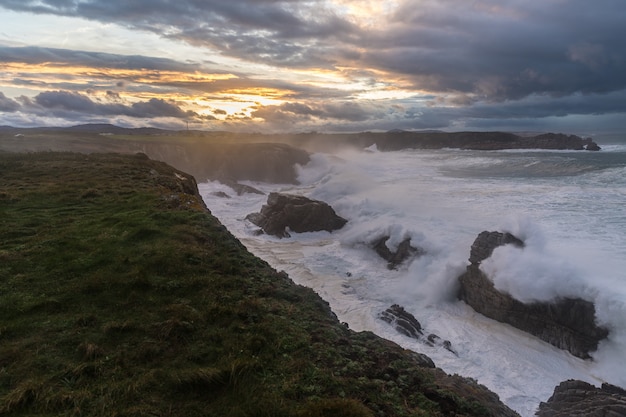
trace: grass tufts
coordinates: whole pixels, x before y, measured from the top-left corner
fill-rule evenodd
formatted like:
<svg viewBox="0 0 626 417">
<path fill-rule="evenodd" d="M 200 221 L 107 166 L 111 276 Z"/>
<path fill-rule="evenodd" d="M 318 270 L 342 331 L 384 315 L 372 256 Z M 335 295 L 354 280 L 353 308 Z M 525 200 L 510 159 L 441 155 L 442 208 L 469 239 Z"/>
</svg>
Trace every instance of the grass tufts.
<svg viewBox="0 0 626 417">
<path fill-rule="evenodd" d="M 285 273 L 279 273 L 254 256 L 209 213 L 187 177 L 163 163 L 141 157 L 98 154 L 35 153 L 31 154 L 0 154 L 0 408 L 0 415 L 41 417 L 62 416 L 264 417 L 477 416 L 512 416 L 485 387 L 422 366 L 411 353 L 368 332 L 355 333 L 342 326 L 314 291 L 295 285 Z"/>
</svg>

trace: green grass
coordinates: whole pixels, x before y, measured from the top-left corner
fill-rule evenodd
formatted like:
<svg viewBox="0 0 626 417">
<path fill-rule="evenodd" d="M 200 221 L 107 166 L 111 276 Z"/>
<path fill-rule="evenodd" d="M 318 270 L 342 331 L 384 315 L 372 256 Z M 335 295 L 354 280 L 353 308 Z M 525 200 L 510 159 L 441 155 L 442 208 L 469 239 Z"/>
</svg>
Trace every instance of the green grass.
<svg viewBox="0 0 626 417">
<path fill-rule="evenodd" d="M 503 406 L 485 388 L 434 369 L 421 368 L 412 354 L 369 333 L 354 333 L 338 323 L 325 302 L 312 291 L 296 285 L 250 253 L 204 208 L 192 178 L 168 166 L 139 155 L 41 153 L 0 155 L 0 416 L 237 416 L 381 416 L 498 415 Z"/>
</svg>

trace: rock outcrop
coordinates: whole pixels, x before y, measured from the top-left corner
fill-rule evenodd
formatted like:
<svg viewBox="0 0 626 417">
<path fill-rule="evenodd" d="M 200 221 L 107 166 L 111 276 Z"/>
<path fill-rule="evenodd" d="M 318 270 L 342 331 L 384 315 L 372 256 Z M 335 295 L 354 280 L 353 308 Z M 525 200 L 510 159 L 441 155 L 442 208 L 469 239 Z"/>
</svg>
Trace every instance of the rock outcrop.
<svg viewBox="0 0 626 417">
<path fill-rule="evenodd" d="M 447 340 L 442 340 L 438 335 L 431 333 L 425 339 L 422 327 L 418 320 L 410 313 L 406 311 L 403 307 L 395 303 L 384 311 L 380 313 L 379 318 L 393 326 L 398 332 L 408 337 L 416 339 L 430 346 L 438 346 L 442 347 L 456 355 L 456 353 L 452 348 L 451 342 Z"/>
<path fill-rule="evenodd" d="M 496 289 L 493 283 L 480 268 L 480 262 L 490 256 L 496 246 L 507 244 L 523 245 L 522 241 L 512 235 L 496 232 L 482 232 L 472 246 L 469 265 L 465 273 L 459 277 L 460 289 L 458 296 L 476 311 L 490 318 L 505 323 L 532 334 L 561 349 L 567 350 L 575 356 L 585 359 L 591 358 L 589 353 L 596 350 L 599 342 L 608 335 L 608 330 L 595 324 L 595 306 L 591 302 L 578 298 L 562 298 L 549 302 L 524 303 Z"/>
<path fill-rule="evenodd" d="M 220 182 L 225 185 L 232 189 L 239 197 L 245 194 L 255 194 L 264 195 L 265 193 L 251 186 L 245 185 L 246 184 L 241 184 L 236 181 L 232 180 L 221 180 Z"/>
<path fill-rule="evenodd" d="M 375 241 L 372 246 L 378 255 L 387 261 L 389 269 L 395 269 L 402 263 L 410 258 L 423 255 L 426 252 L 421 248 L 412 246 L 410 237 L 405 239 L 398 245 L 396 250 L 392 252 L 389 248 L 386 243 L 391 238 L 388 236 L 383 236 L 383 237 Z"/>
<path fill-rule="evenodd" d="M 261 212 L 249 214 L 246 219 L 263 229 L 265 233 L 281 237 L 290 237 L 288 230 L 298 233 L 320 231 L 332 231 L 340 229 L 346 224 L 347 220 L 337 215 L 333 209 L 327 203 L 301 196 L 274 192 L 269 194 L 266 205 L 262 205 Z"/>
<path fill-rule="evenodd" d="M 512 244 L 518 247 L 524 247 L 523 241 L 508 232 L 503 233 L 495 231 L 494 232 L 482 231 L 478 236 L 473 243 L 470 250 L 470 256 L 469 260 L 471 264 L 479 265 L 484 260 L 491 256 L 495 248 L 508 244 Z"/>
<path fill-rule="evenodd" d="M 571 380 L 563 382 L 555 388 L 554 393 L 547 402 L 542 402 L 535 416 L 542 417 L 573 417 L 577 416 L 592 417 L 615 417 L 626 416 L 626 390 L 616 386 L 608 384 L 604 384 L 599 388 L 583 381 Z"/>
<path fill-rule="evenodd" d="M 418 338 L 423 334 L 421 325 L 417 319 L 412 314 L 408 313 L 405 309 L 397 304 L 394 304 L 380 314 L 380 318 L 387 323 L 392 324 L 397 331 L 409 337 Z"/>
</svg>

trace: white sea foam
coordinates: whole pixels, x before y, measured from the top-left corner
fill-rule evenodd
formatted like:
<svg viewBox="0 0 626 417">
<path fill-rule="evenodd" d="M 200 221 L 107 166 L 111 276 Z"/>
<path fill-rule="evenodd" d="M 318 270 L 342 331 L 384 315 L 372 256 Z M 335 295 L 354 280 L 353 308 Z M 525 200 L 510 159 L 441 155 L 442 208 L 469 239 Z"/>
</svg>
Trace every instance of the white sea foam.
<svg viewBox="0 0 626 417">
<path fill-rule="evenodd" d="M 532 416 L 540 401 L 546 401 L 557 384 L 572 377 L 596 384 L 607 382 L 626 387 L 626 207 L 625 159 L 616 150 L 607 154 L 538 152 L 409 151 L 385 153 L 386 152 L 350 152 L 335 156 L 315 155 L 307 166 L 298 168 L 301 185 L 252 184 L 265 192 L 280 191 L 301 194 L 328 202 L 350 222 L 341 230 L 333 233 L 321 232 L 300 234 L 288 239 L 254 235 L 256 227 L 243 220 L 247 214 L 258 211 L 267 197 L 249 194 L 237 198 L 229 188 L 218 183 L 199 184 L 208 207 L 250 250 L 277 268 L 287 271 L 295 282 L 311 287 L 330 303 L 337 316 L 355 330 L 370 330 L 409 349 L 428 354 L 444 371 L 473 377 L 500 395 L 504 402 L 524 416 Z M 525 248 L 501 247 L 482 266 L 498 287 L 525 301 L 548 300 L 558 296 L 579 296 L 596 303 L 598 321 L 609 328 L 610 335 L 593 355 L 594 361 L 582 360 L 511 327 L 482 317 L 456 298 L 457 278 L 466 266 L 471 243 L 482 230 L 509 231 L 525 241 Z M 376 316 L 394 302 L 402 305 L 419 319 L 426 331 L 450 341 L 457 354 L 401 336 Z M 408 237 L 427 254 L 394 272 L 367 245 L 381 236 L 390 236 L 390 247 Z M 215 191 L 226 191 L 235 198 L 221 199 L 210 195 Z"/>
</svg>

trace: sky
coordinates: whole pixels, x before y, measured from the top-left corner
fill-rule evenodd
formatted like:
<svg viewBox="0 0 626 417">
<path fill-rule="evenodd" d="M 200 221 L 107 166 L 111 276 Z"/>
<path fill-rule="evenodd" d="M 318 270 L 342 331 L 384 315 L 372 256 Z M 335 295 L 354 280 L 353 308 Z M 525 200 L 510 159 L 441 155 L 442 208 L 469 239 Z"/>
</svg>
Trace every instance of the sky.
<svg viewBox="0 0 626 417">
<path fill-rule="evenodd" d="M 626 132 L 626 0 L 131 0 L 0 0 L 0 125 L 23 126 L 68 126 L 87 123 L 112 123 L 120 126 L 267 132 L 342 132 L 437 129 L 450 131 L 469 130 L 550 131 L 590 135 Z"/>
</svg>

